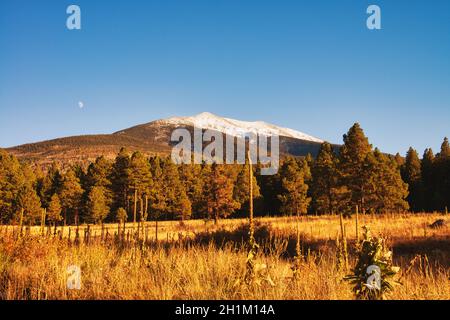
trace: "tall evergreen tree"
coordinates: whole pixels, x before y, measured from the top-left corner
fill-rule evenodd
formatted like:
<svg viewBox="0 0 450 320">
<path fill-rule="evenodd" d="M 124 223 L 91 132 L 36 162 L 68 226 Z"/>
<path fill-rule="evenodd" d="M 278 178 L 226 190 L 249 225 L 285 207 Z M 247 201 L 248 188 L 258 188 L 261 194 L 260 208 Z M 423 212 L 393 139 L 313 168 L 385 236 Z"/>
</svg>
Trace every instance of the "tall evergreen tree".
<svg viewBox="0 0 450 320">
<path fill-rule="evenodd" d="M 39 221 L 42 212 L 41 203 L 39 198 L 34 188 L 29 184 L 24 184 L 20 190 L 17 196 L 17 207 L 21 210 L 23 209 L 24 214 L 24 218 L 23 222 L 30 225 L 34 224 Z M 17 222 L 18 217 L 14 218 Z M 15 213 L 18 214 L 18 211 Z"/>
<path fill-rule="evenodd" d="M 167 218 L 172 219 L 176 218 L 187 219 L 191 216 L 192 211 L 192 207 L 190 201 L 187 196 L 186 190 L 184 186 L 180 180 L 179 172 L 177 166 L 172 162 L 170 158 L 165 158 L 161 163 L 163 175 L 162 183 L 163 191 L 165 195 L 164 199 L 165 203 L 165 213 Z"/>
<path fill-rule="evenodd" d="M 129 209 L 128 197 L 129 189 L 129 174 L 130 156 L 125 148 L 121 148 L 120 152 L 118 154 L 115 159 L 112 169 L 111 176 L 112 189 L 114 193 L 114 201 L 113 208 L 117 209 L 121 207 L 127 210 L 128 214 L 130 212 Z"/>
<path fill-rule="evenodd" d="M 64 214 L 64 222 L 73 222 L 78 223 L 78 216 L 82 201 L 83 191 L 80 182 L 73 169 L 69 169 L 64 175 L 62 180 L 61 189 L 59 193 L 59 196 L 61 200 L 61 203 Z"/>
<path fill-rule="evenodd" d="M 210 183 L 212 175 L 212 166 L 206 163 L 202 163 L 201 168 L 201 174 L 202 188 L 200 201 L 199 201 L 197 210 L 196 215 L 198 218 L 209 219 L 212 215 L 212 210 L 208 201 L 211 196 L 212 188 L 212 184 Z"/>
<path fill-rule="evenodd" d="M 61 188 L 62 182 L 62 176 L 58 164 L 54 161 L 49 168 L 45 176 L 38 189 L 38 194 L 41 200 L 41 202 L 44 208 L 48 208 L 51 198 L 54 194 L 59 193 Z"/>
<path fill-rule="evenodd" d="M 401 154 L 397 152 L 395 156 L 394 155 L 394 159 L 398 167 L 401 168 L 405 163 L 405 159 L 400 155 Z"/>
<path fill-rule="evenodd" d="M 191 203 L 191 213 L 194 218 L 201 218 L 201 203 L 203 195 L 202 192 L 203 189 L 202 184 L 203 184 L 201 172 L 201 165 L 192 163 L 194 164 L 183 164 L 179 166 L 179 173 L 180 179 L 190 203 Z"/>
<path fill-rule="evenodd" d="M 165 190 L 165 186 L 166 182 L 163 170 L 163 166 L 161 158 L 158 156 L 150 158 L 150 165 L 153 183 L 150 192 L 150 202 L 151 216 L 157 221 L 168 209 L 168 203 L 166 194 Z"/>
<path fill-rule="evenodd" d="M 262 196 L 262 202 L 265 212 L 270 215 L 278 215 L 280 212 L 281 202 L 278 196 L 282 191 L 282 188 L 279 170 L 278 173 L 273 175 L 261 175 L 257 173 L 256 176 L 257 181 L 260 188 L 260 192 Z"/>
<path fill-rule="evenodd" d="M 408 194 L 408 186 L 402 180 L 398 166 L 394 159 L 382 154 L 377 148 L 375 151 L 367 156 L 366 161 L 366 168 L 371 174 L 368 180 L 367 189 L 366 208 L 372 212 L 383 213 L 408 210 L 409 206 L 405 200 Z"/>
<path fill-rule="evenodd" d="M 25 213 L 27 216 L 28 222 L 34 223 L 35 218 L 41 216 L 41 204 L 40 199 L 36 193 L 38 181 L 34 170 L 28 164 L 24 163 L 21 166 L 22 177 L 21 186 L 22 190 L 25 191 L 24 198 L 28 198 L 25 202 L 26 204 L 24 207 Z"/>
<path fill-rule="evenodd" d="M 408 185 L 409 194 L 407 198 L 411 210 L 415 211 L 419 211 L 423 209 L 422 184 L 421 167 L 421 163 L 417 151 L 410 147 L 407 152 L 405 162 L 402 167 L 401 171 L 403 179 Z"/>
<path fill-rule="evenodd" d="M 238 166 L 239 170 L 234 186 L 233 195 L 234 200 L 239 204 L 239 212 L 248 214 L 249 208 L 249 189 L 250 185 L 249 181 L 250 179 L 249 175 L 248 162 L 246 165 L 242 165 Z M 253 198 L 257 199 L 261 197 L 260 189 L 255 175 L 255 169 L 252 165 L 253 175 L 252 181 L 253 191 Z"/>
<path fill-rule="evenodd" d="M 344 136 L 344 144 L 340 150 L 340 168 L 341 181 L 347 189 L 347 194 L 346 205 L 348 202 L 348 212 L 351 212 L 357 205 L 364 212 L 366 207 L 365 200 L 368 195 L 368 187 L 367 185 L 370 174 L 366 169 L 365 165 L 367 156 L 372 152 L 372 147 L 359 124 L 355 123 Z"/>
<path fill-rule="evenodd" d="M 312 180 L 311 191 L 313 202 L 314 211 L 323 214 L 327 213 L 329 214 L 337 212 L 341 195 L 343 191 L 339 184 L 338 160 L 331 146 L 328 142 L 324 142 L 321 147 L 317 157 L 313 164 L 311 171 L 312 175 Z"/>
<path fill-rule="evenodd" d="M 148 196 L 151 188 L 152 180 L 149 162 L 143 154 L 139 152 L 134 152 L 131 158 L 128 169 L 128 190 L 132 191 L 133 211 L 133 221 L 142 220 L 148 215 L 146 211 L 148 204 Z M 138 206 L 139 204 L 139 217 L 137 216 Z"/>
<path fill-rule="evenodd" d="M 435 210 L 441 211 L 449 210 L 450 204 L 450 148 L 449 143 L 447 138 L 444 138 L 440 151 L 437 155 L 434 164 L 434 176 L 435 178 L 434 183 L 435 191 L 435 195 L 433 199 L 433 205 Z"/>
<path fill-rule="evenodd" d="M 88 167 L 87 172 L 86 178 L 87 182 L 87 189 L 90 189 L 95 186 L 98 186 L 106 188 L 111 188 L 111 180 L 110 182 L 113 167 L 112 163 L 103 156 L 99 156 L 101 157 L 96 158 L 95 162 L 90 164 Z"/>
<path fill-rule="evenodd" d="M 20 168 L 16 182 L 17 184 L 18 192 L 16 196 L 16 200 L 13 206 L 17 216 L 18 212 L 23 210 L 24 217 L 23 218 L 23 222 L 31 225 L 38 221 L 42 213 L 41 202 L 36 192 L 36 188 L 37 182 L 36 177 L 32 169 L 26 164 L 21 164 Z M 16 221 L 18 220 L 16 216 Z"/>
<path fill-rule="evenodd" d="M 411 147 L 410 147 L 408 151 L 407 152 L 404 166 L 402 170 L 404 180 L 408 183 L 414 183 L 420 181 L 421 177 L 421 164 L 417 151 Z"/>
<path fill-rule="evenodd" d="M 280 169 L 280 175 L 282 187 L 282 193 L 278 196 L 282 204 L 280 212 L 291 215 L 300 215 L 306 213 L 311 199 L 307 196 L 308 188 L 306 182 L 310 177 L 310 170 L 306 160 L 303 160 L 300 165 L 296 160 L 290 157 L 285 160 Z"/>
<path fill-rule="evenodd" d="M 444 140 L 441 145 L 441 149 L 439 155 L 438 153 L 438 158 L 443 158 L 441 159 L 450 158 L 450 147 L 449 142 L 447 137 L 445 137 Z"/>
<path fill-rule="evenodd" d="M 106 195 L 106 189 L 103 187 L 96 186 L 91 189 L 88 197 L 87 206 L 87 216 L 85 220 L 89 222 L 97 223 L 101 223 L 105 220 L 108 215 L 110 210 L 108 198 Z"/>
<path fill-rule="evenodd" d="M 28 165 L 21 165 L 15 156 L 9 154 L 5 151 L 0 149 L 0 221 L 4 223 L 8 223 L 13 219 L 17 221 L 21 218 L 18 217 L 23 209 L 25 222 L 33 223 L 35 216 L 40 214 L 40 200 L 36 197 L 35 188 L 37 184 L 35 175 Z"/>
<path fill-rule="evenodd" d="M 230 173 L 226 171 L 225 165 L 213 163 L 211 166 L 211 174 L 205 177 L 206 180 L 204 186 L 205 186 L 204 190 L 205 202 L 209 218 L 212 218 L 216 224 L 221 217 L 225 218 L 232 214 L 239 206 L 238 202 L 233 199 L 233 192 L 234 186 L 232 177 L 230 177 Z"/>
<path fill-rule="evenodd" d="M 192 214 L 192 205 L 184 189 L 177 189 L 181 192 L 177 195 L 176 201 L 175 212 L 175 218 L 177 218 L 181 220 L 186 220 L 190 218 Z"/>
<path fill-rule="evenodd" d="M 434 154 L 431 148 L 429 148 L 424 151 L 424 153 L 421 164 L 422 179 L 423 191 L 423 199 L 424 197 L 423 206 L 425 211 L 432 211 L 436 209 L 433 203 L 435 198 L 435 185 L 436 179 L 435 172 L 434 168 L 435 158 Z"/>
<path fill-rule="evenodd" d="M 58 195 L 56 193 L 54 194 L 53 194 L 48 205 L 47 214 L 47 220 L 55 226 L 58 222 L 62 220 L 62 216 L 61 215 L 62 209 L 60 200 Z"/>
<path fill-rule="evenodd" d="M 3 224 L 9 222 L 12 217 L 14 210 L 13 206 L 13 202 L 18 190 L 16 182 L 17 180 L 17 175 L 20 169 L 20 166 L 17 160 L 11 155 L 9 155 L 5 150 L 0 149 L 0 219 Z"/>
</svg>

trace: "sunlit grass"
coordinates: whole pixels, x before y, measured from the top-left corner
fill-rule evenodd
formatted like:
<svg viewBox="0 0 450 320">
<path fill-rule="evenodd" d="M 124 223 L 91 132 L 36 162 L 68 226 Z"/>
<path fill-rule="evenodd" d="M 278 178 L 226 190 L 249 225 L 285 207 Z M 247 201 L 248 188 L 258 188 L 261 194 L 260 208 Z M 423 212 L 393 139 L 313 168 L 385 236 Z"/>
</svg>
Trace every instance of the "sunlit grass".
<svg viewBox="0 0 450 320">
<path fill-rule="evenodd" d="M 339 219 L 335 216 L 303 217 L 300 223 L 304 259 L 300 262 L 298 279 L 294 280 L 292 276 L 292 256 L 284 253 L 288 245 L 282 241 L 291 239 L 296 233 L 294 218 L 257 218 L 258 226 L 266 226 L 271 238 L 270 244 L 262 247 L 256 262 L 266 265 L 274 284 L 243 285 L 241 280 L 245 273 L 247 249 L 242 242 L 232 243 L 235 235 L 245 237 L 242 227 L 246 220 L 223 220 L 217 225 L 199 220 L 184 222 L 159 222 L 159 243 L 154 241 L 154 222 L 145 223 L 147 231 L 136 241 L 131 234 L 128 242 L 116 239 L 117 226 L 113 224 L 105 226 L 110 234 L 109 238 L 100 239 L 101 227 L 91 227 L 92 237 L 89 244 L 74 245 L 74 229 L 71 230 L 71 242 L 68 241 L 68 227 L 64 228 L 64 237 L 53 236 L 53 228 L 50 236 L 39 236 L 39 227 L 33 227 L 29 234 L 19 237 L 17 230 L 13 234 L 13 227 L 0 227 L 0 299 L 353 299 L 350 285 L 342 280 L 347 271 L 337 268 L 334 241 L 339 231 Z M 394 259 L 402 269 L 401 277 L 402 286 L 397 286 L 389 299 L 450 299 L 449 245 L 450 237 L 448 226 L 440 229 L 430 229 L 428 225 L 442 216 L 435 214 L 412 215 L 360 216 L 360 226 L 369 224 L 373 234 L 381 234 L 388 238 L 394 249 Z M 82 272 L 82 290 L 68 290 L 66 285 L 67 277 L 66 270 L 69 265 L 79 265 Z M 354 220 L 346 220 L 345 224 L 350 244 L 356 236 Z M 411 259 L 417 254 L 421 256 L 406 273 Z M 218 235 L 230 241 L 216 242 Z M 408 249 L 395 249 L 397 245 L 405 245 Z M 350 267 L 356 258 L 350 253 Z M 81 241 L 84 232 L 82 227 L 80 231 Z M 317 242 L 321 244 L 315 247 L 310 245 Z M 127 230 L 133 230 L 130 223 Z"/>
</svg>

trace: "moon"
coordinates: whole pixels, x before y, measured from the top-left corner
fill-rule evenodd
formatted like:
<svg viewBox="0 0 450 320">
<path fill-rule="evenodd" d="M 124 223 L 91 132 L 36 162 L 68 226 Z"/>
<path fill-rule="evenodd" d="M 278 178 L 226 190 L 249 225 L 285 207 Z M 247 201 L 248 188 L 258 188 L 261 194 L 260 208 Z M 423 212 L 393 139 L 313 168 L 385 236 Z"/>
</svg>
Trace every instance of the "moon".
<svg viewBox="0 0 450 320">
<path fill-rule="evenodd" d="M 78 105 L 81 110 L 84 106 L 84 103 L 81 101 L 80 102 L 79 100 Z"/>
</svg>

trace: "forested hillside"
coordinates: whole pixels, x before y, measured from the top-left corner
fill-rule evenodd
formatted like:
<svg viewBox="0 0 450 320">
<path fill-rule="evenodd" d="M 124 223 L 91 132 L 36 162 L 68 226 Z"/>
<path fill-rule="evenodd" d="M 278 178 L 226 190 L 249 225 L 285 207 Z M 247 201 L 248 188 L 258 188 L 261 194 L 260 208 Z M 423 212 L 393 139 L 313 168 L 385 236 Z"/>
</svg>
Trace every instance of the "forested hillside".
<svg viewBox="0 0 450 320">
<path fill-rule="evenodd" d="M 16 157 L 3 150 L 0 151 L 0 214 L 2 223 L 20 223 L 34 224 L 40 222 L 45 211 L 48 224 L 98 223 L 125 219 L 129 221 L 202 218 L 217 220 L 221 218 L 241 216 L 248 211 L 248 189 L 249 181 L 247 165 L 176 165 L 167 157 L 156 156 L 148 157 L 139 151 L 129 152 L 123 147 L 113 160 L 100 156 L 87 167 L 77 164 L 62 169 L 54 162 L 44 173 L 39 167 L 20 162 Z M 300 158 L 288 157 L 282 160 L 278 174 L 271 176 L 258 175 L 260 167 L 257 163 L 253 168 L 255 174 L 253 179 L 256 215 L 276 215 L 345 213 L 350 214 L 358 208 L 360 212 L 375 213 L 406 211 L 446 211 L 450 204 L 450 148 L 447 138 L 442 144 L 441 151 L 435 155 L 431 149 L 426 149 L 423 158 L 419 159 L 417 152 L 411 148 L 405 158 L 389 156 L 372 147 L 360 126 L 355 123 L 344 136 L 342 147 L 336 152 L 328 142 L 323 143 L 316 158 L 309 156 Z"/>
</svg>

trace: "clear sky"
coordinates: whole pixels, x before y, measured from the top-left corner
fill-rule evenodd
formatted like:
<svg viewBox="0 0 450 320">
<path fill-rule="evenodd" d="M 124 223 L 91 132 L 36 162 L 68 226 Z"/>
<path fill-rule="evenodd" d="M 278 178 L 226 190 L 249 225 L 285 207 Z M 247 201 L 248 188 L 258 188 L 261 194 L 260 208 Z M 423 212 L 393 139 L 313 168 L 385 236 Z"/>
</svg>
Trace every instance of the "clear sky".
<svg viewBox="0 0 450 320">
<path fill-rule="evenodd" d="M 64 136 L 93 133 L 108 133 L 163 117 L 192 115 L 205 111 L 242 120 L 262 120 L 298 130 L 335 143 L 342 142 L 342 135 L 356 121 L 360 122 L 373 145 L 386 152 L 405 152 L 411 144 L 421 153 L 429 145 L 436 152 L 445 136 L 450 136 L 450 0 L 399 0 L 391 1 L 335 0 L 293 1 L 279 0 L 162 0 L 158 1 L 118 0 L 111 1 L 91 0 L 0 0 L 0 146 L 4 147 Z M 366 9 L 371 3 L 381 6 L 382 30 L 367 30 L 366 25 Z M 66 7 L 71 4 L 80 5 L 82 29 L 69 31 L 66 27 Z"/>
</svg>

